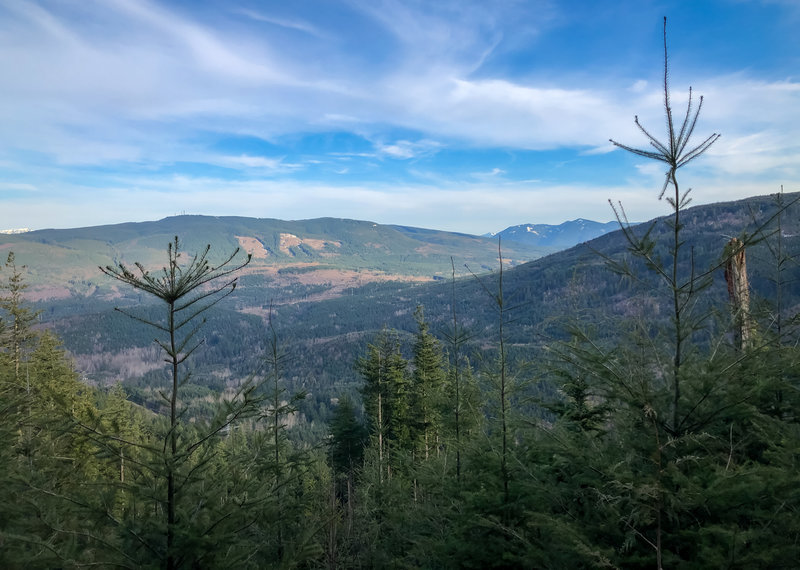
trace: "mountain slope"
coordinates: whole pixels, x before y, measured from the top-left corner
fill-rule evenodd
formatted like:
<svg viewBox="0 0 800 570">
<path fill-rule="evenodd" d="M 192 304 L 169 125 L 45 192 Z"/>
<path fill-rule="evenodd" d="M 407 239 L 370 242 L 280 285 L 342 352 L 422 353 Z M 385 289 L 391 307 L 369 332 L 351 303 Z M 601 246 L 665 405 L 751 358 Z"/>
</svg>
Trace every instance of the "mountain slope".
<svg viewBox="0 0 800 570">
<path fill-rule="evenodd" d="M 125 294 L 110 280 L 101 277 L 96 267 L 122 262 L 131 265 L 137 260 L 147 267 L 161 267 L 167 245 L 178 235 L 185 253 L 201 251 L 208 244 L 212 245 L 211 260 L 218 260 L 238 247 L 254 256 L 245 273 L 288 285 L 297 284 L 308 286 L 329 283 L 332 288 L 390 279 L 410 281 L 431 280 L 451 274 L 451 258 L 457 260 L 458 273 L 465 274 L 464 263 L 478 271 L 493 266 L 497 258 L 497 241 L 481 237 L 360 221 L 330 218 L 296 221 L 236 217 L 176 216 L 153 222 L 132 223 L 62 230 L 42 230 L 19 234 L 0 235 L 0 251 L 14 251 L 19 263 L 27 265 L 33 297 L 39 299 L 103 294 L 107 297 Z M 520 244 L 504 248 L 504 255 L 512 266 L 552 252 L 553 248 Z"/>
<path fill-rule="evenodd" d="M 588 241 L 605 234 L 619 229 L 619 224 L 615 222 L 602 223 L 580 218 L 557 225 L 539 224 L 522 224 L 510 227 L 495 234 L 488 234 L 494 237 L 500 237 L 503 243 L 522 243 L 537 247 L 555 247 L 563 249 Z"/>
</svg>

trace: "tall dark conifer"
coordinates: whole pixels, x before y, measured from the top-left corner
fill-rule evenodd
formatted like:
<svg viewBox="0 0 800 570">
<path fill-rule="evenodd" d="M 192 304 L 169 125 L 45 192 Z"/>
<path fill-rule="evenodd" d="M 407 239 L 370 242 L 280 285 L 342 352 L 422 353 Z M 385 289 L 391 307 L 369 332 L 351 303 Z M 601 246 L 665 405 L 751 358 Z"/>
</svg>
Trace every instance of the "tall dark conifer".
<svg viewBox="0 0 800 570">
<path fill-rule="evenodd" d="M 755 535 L 770 545 L 778 537 L 760 532 L 771 524 L 766 520 L 797 500 L 782 491 L 780 500 L 764 497 L 773 515 L 751 508 L 752 490 L 764 487 L 776 475 L 764 462 L 766 449 L 785 458 L 784 442 L 759 435 L 769 422 L 758 409 L 759 395 L 770 382 L 768 367 L 754 367 L 767 347 L 736 347 L 724 337 L 729 326 L 718 326 L 709 307 L 714 274 L 743 249 L 763 239 L 764 221 L 723 254 L 724 242 L 719 242 L 720 260 L 707 267 L 698 267 L 684 231 L 685 210 L 690 202 L 689 191 L 680 188 L 677 171 L 700 156 L 720 137 L 715 133 L 690 146 L 703 101 L 695 105 L 691 91 L 681 120 L 674 120 L 669 91 L 666 24 L 664 20 L 663 96 L 667 130 L 665 141 L 658 140 L 635 119 L 650 145 L 643 150 L 611 141 L 628 152 L 667 164 L 667 173 L 658 199 L 666 195 L 671 214 L 646 226 L 631 226 L 621 205 L 614 208 L 628 246 L 628 258 L 607 259 L 610 269 L 630 279 L 632 301 L 644 297 L 667 312 L 668 319 L 659 319 L 655 311 L 643 311 L 638 320 L 623 319 L 618 326 L 619 340 L 610 345 L 579 334 L 569 352 L 565 392 L 573 398 L 573 418 L 580 421 L 571 433 L 551 431 L 553 441 L 564 441 L 563 450 L 547 460 L 545 471 L 556 472 L 560 480 L 582 482 L 580 487 L 567 488 L 553 510 L 565 514 L 559 522 L 574 521 L 583 552 L 616 567 L 688 567 L 781 566 L 787 558 L 781 549 L 759 547 Z M 586 459 L 576 465 L 575 441 L 591 447 Z M 598 425 L 592 415 L 600 402 L 605 406 L 604 422 Z"/>
<path fill-rule="evenodd" d="M 203 483 L 203 471 L 214 454 L 214 439 L 242 418 L 257 415 L 259 401 L 254 396 L 255 385 L 247 383 L 242 386 L 235 398 L 222 404 L 211 423 L 205 426 L 191 425 L 185 421 L 180 392 L 189 377 L 180 366 L 203 344 L 196 336 L 204 321 L 200 316 L 236 289 L 237 278 L 233 274 L 249 262 L 249 256 L 243 261 L 235 261 L 238 249 L 214 267 L 208 259 L 210 245 L 184 262 L 179 242 L 177 236 L 167 249 L 167 265 L 154 274 L 137 262 L 135 271 L 122 264 L 100 268 L 106 275 L 152 296 L 163 303 L 165 310 L 162 320 L 150 320 L 125 309 L 116 309 L 125 315 L 154 329 L 159 335 L 155 341 L 164 353 L 169 367 L 169 387 L 161 393 L 167 403 L 168 415 L 165 427 L 158 436 L 162 441 L 152 444 L 128 443 L 147 449 L 152 461 L 143 466 L 143 482 L 152 477 L 157 511 L 165 514 L 163 543 L 154 528 L 147 528 L 148 520 L 132 521 L 125 528 L 149 557 L 153 557 L 169 570 L 208 562 L 216 553 L 209 550 L 215 541 L 214 534 L 226 528 L 222 523 L 230 518 L 230 512 L 214 513 L 214 502 L 203 496 L 205 486 L 209 490 L 215 486 Z M 144 522 L 146 530 L 136 530 Z M 197 505 L 201 505 L 202 514 L 196 511 Z"/>
<path fill-rule="evenodd" d="M 39 313 L 33 310 L 25 303 L 23 295 L 28 286 L 24 279 L 22 271 L 25 267 L 17 267 L 14 252 L 9 252 L 5 264 L 5 269 L 9 272 L 5 282 L 0 285 L 0 290 L 4 291 L 0 298 L 0 345 L 11 360 L 13 367 L 15 381 L 19 384 L 23 381 L 23 364 L 36 336 L 33 326 Z"/>
<path fill-rule="evenodd" d="M 446 377 L 440 344 L 430 332 L 428 324 L 425 320 L 423 306 L 418 306 L 414 314 L 418 329 L 413 348 L 413 365 L 410 414 L 413 422 L 415 438 L 425 460 L 439 447 L 441 440 L 443 393 Z"/>
<path fill-rule="evenodd" d="M 356 361 L 356 368 L 364 380 L 362 392 L 367 425 L 377 453 L 381 477 L 391 476 L 396 456 L 413 448 L 409 417 L 410 412 L 408 366 L 408 362 L 401 354 L 399 342 L 396 335 L 388 331 L 382 331 L 375 342 L 367 346 L 367 354 Z"/>
</svg>

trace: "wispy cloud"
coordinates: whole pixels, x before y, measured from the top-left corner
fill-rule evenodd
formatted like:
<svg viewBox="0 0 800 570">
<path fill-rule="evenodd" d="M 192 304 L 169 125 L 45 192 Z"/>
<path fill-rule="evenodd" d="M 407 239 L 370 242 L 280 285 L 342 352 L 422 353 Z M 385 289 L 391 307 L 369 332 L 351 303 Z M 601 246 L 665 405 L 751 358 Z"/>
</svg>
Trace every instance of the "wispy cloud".
<svg viewBox="0 0 800 570">
<path fill-rule="evenodd" d="M 225 156 L 209 159 L 209 162 L 237 168 L 243 168 L 265 170 L 272 172 L 291 172 L 303 168 L 301 164 L 289 163 L 284 162 L 284 157 L 275 158 L 242 154 L 238 156 Z"/>
<path fill-rule="evenodd" d="M 470 174 L 472 178 L 485 181 L 492 180 L 496 181 L 501 178 L 506 174 L 505 170 L 498 168 L 494 168 L 490 171 L 486 172 L 474 172 Z"/>
<path fill-rule="evenodd" d="M 255 10 L 244 8 L 234 9 L 234 12 L 241 14 L 249 18 L 254 20 L 271 24 L 284 28 L 294 30 L 321 37 L 325 35 L 318 29 L 309 23 L 299 19 L 290 19 L 272 16 L 266 14 Z"/>
<path fill-rule="evenodd" d="M 10 192 L 37 192 L 37 188 L 35 185 L 27 183 L 0 182 L 0 190 Z"/>
<path fill-rule="evenodd" d="M 420 156 L 433 154 L 442 148 L 442 144 L 435 141 L 425 139 L 414 142 L 406 140 L 399 140 L 390 144 L 376 144 L 378 156 L 382 155 L 397 159 L 412 159 Z"/>
</svg>

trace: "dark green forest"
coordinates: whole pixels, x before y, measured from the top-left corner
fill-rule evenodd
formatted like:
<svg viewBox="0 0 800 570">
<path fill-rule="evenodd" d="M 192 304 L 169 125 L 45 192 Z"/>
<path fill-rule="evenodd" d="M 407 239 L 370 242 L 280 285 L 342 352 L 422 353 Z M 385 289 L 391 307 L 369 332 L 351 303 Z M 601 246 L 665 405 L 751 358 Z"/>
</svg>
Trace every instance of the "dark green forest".
<svg viewBox="0 0 800 570">
<path fill-rule="evenodd" d="M 54 303 L 39 309 L 25 300 L 25 260 L 9 254 L 0 274 L 0 455 L 0 566 L 7 568 L 707 568 L 795 568 L 800 557 L 800 350 L 798 346 L 798 195 L 780 194 L 733 203 L 689 208 L 690 193 L 680 186 L 680 169 L 713 145 L 717 134 L 690 145 L 700 106 L 693 103 L 673 119 L 665 70 L 666 139 L 662 142 L 640 127 L 650 146 L 641 149 L 614 142 L 624 150 L 665 164 L 666 176 L 661 194 L 670 214 L 644 224 L 628 224 L 622 205 L 613 205 L 621 230 L 583 245 L 515 268 L 504 267 L 500 242 L 497 268 L 458 278 L 454 260 L 451 278 L 423 285 L 371 284 L 325 302 L 278 304 L 263 300 L 266 317 L 235 312 L 248 291 L 246 255 L 235 250 L 211 264 L 207 246 L 173 239 L 158 265 L 104 264 L 97 276 L 144 299 L 75 318 Z M 139 363 L 125 383 L 84 382 L 69 354 L 108 349 L 112 343 Z M 59 325 L 70 352 L 47 324 L 48 318 Z"/>
</svg>

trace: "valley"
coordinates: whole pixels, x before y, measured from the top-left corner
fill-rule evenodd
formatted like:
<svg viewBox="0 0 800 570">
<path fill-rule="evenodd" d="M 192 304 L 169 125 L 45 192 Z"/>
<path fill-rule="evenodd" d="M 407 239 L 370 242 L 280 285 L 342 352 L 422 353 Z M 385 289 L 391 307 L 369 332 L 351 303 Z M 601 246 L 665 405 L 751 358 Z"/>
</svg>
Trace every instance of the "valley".
<svg viewBox="0 0 800 570">
<path fill-rule="evenodd" d="M 361 350 L 381 329 L 390 328 L 408 340 L 415 329 L 413 310 L 421 304 L 436 336 L 445 335 L 454 305 L 473 338 L 492 338 L 496 326 L 491 291 L 496 291 L 499 266 L 496 239 L 333 219 L 296 222 L 191 216 L 146 223 L 73 230 L 49 230 L 6 237 L 2 247 L 18 249 L 17 259 L 28 266 L 26 277 L 31 281 L 30 299 L 43 310 L 41 322 L 59 334 L 87 382 L 104 386 L 120 381 L 143 403 L 157 404 L 156 386 L 164 372 L 154 355 L 152 340 L 143 327 L 114 311 L 114 306 L 151 311 L 148 299 L 105 278 L 93 264 L 141 260 L 147 268 L 159 268 L 170 233 L 180 232 L 186 254 L 202 249 L 203 237 L 211 238 L 212 253 L 218 257 L 239 247 L 254 257 L 240 273 L 237 290 L 210 314 L 203 330 L 206 346 L 194 356 L 193 383 L 213 392 L 225 385 L 219 379 L 242 379 L 262 368 L 269 316 L 287 355 L 285 369 L 289 391 L 305 390 L 309 396 L 304 408 L 309 423 L 321 428 L 330 416 L 330 403 L 344 393 L 356 398 L 359 379 L 353 365 Z M 503 256 L 503 294 L 513 310 L 513 321 L 506 329 L 518 358 L 538 362 L 542 345 L 560 338 L 576 318 L 593 325 L 612 314 L 630 319 L 665 314 L 645 294 L 607 270 L 605 259 L 624 259 L 627 243 L 618 230 L 565 250 L 541 257 L 546 250 L 507 240 L 500 243 Z M 771 196 L 687 209 L 687 241 L 699 266 L 713 266 L 731 235 L 750 231 L 775 208 Z M 756 295 L 769 296 L 772 273 L 766 240 L 749 252 L 752 285 Z M 783 218 L 786 247 L 795 250 L 800 227 L 793 209 Z M 719 268 L 708 301 L 725 305 L 727 292 Z M 493 346 L 477 340 L 468 344 L 470 352 Z M 784 298 L 793 307 L 799 301 L 793 289 Z M 602 335 L 613 339 L 614 330 L 602 325 Z M 654 236 L 666 235 L 663 225 L 656 225 Z"/>
</svg>

